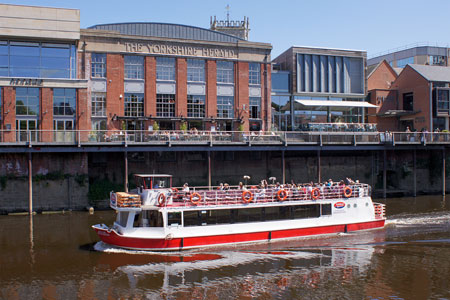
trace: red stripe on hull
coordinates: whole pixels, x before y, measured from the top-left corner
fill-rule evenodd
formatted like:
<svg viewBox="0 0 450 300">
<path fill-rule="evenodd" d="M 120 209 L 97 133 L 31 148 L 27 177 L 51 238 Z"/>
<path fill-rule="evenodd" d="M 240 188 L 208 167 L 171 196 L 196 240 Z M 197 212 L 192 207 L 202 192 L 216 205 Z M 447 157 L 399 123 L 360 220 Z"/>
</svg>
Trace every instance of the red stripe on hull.
<svg viewBox="0 0 450 300">
<path fill-rule="evenodd" d="M 116 246 L 133 249 L 172 250 L 178 250 L 183 248 L 187 248 L 238 243 L 254 242 L 296 237 L 347 232 L 377 228 L 381 228 L 385 225 L 385 220 L 379 220 L 375 221 L 344 225 L 336 225 L 296 229 L 280 230 L 278 231 L 234 234 L 226 235 L 204 236 L 184 238 L 175 238 L 171 240 L 159 239 L 132 238 L 119 235 L 112 231 L 102 230 L 104 229 L 94 228 L 103 242 Z"/>
</svg>

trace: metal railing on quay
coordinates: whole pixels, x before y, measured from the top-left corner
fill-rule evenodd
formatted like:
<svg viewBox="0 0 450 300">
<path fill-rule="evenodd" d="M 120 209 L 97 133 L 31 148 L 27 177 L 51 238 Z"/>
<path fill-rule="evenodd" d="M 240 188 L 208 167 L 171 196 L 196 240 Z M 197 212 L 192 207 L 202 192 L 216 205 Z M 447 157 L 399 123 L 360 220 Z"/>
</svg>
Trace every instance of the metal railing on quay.
<svg viewBox="0 0 450 300">
<path fill-rule="evenodd" d="M 450 133 L 446 132 L 341 132 L 315 131 L 251 131 L 247 132 L 239 131 L 198 131 L 194 132 L 184 131 L 141 131 L 135 130 L 131 131 L 105 130 L 0 130 L 0 146 L 10 146 L 57 145 L 102 145 L 106 144 L 117 145 L 161 145 L 180 144 L 193 145 L 197 144 L 220 145 L 232 144 L 243 145 L 268 145 L 272 144 L 285 145 L 293 144 L 316 145 L 338 144 L 345 145 L 370 144 L 420 144 L 424 145 L 431 144 L 450 144 Z"/>
</svg>

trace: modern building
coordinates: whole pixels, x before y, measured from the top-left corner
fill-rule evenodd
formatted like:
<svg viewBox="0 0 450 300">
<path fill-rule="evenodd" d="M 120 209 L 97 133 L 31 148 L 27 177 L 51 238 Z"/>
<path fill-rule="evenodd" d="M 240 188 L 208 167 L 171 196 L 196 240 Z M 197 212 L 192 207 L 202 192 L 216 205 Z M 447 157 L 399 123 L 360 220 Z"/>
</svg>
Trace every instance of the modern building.
<svg viewBox="0 0 450 300">
<path fill-rule="evenodd" d="M 397 131 L 404 131 L 408 127 L 412 130 L 422 131 L 423 130 L 433 131 L 437 129 L 442 130 L 449 130 L 450 104 L 449 96 L 450 86 L 450 67 L 413 64 L 407 64 L 399 74 L 391 67 L 387 61 L 382 61 L 376 67 L 372 73 L 368 76 L 369 98 L 371 103 L 379 106 L 376 111 L 371 111 L 369 117 L 372 121 L 377 123 L 380 130 Z"/>
<path fill-rule="evenodd" d="M 0 66 L 1 128 L 7 130 L 4 134 L 4 140 L 22 139 L 20 132 L 16 134 L 15 129 L 26 131 L 41 130 L 39 135 L 35 134 L 31 139 L 45 141 L 57 135 L 61 140 L 73 138 L 71 130 L 146 130 L 159 128 L 165 130 L 194 127 L 200 130 L 257 130 L 270 128 L 270 100 L 271 44 L 251 42 L 235 36 L 216 31 L 186 25 L 153 23 L 124 23 L 96 25 L 86 29 L 80 29 L 80 12 L 76 10 L 0 4 Z"/>
<path fill-rule="evenodd" d="M 366 51 L 293 46 L 273 60 L 272 89 L 273 127 L 283 130 L 294 130 L 310 128 L 313 123 L 363 123 L 367 121 L 366 112 L 367 108 L 375 106 L 364 101 L 366 96 L 365 70 L 366 66 Z"/>
<path fill-rule="evenodd" d="M 368 68 L 370 73 L 374 67 L 384 60 L 386 60 L 393 68 L 402 68 L 409 64 L 431 65 L 444 66 L 448 66 L 449 47 L 443 47 L 433 46 L 423 45 L 425 46 L 405 47 L 385 52 L 370 58 L 367 61 Z"/>
<path fill-rule="evenodd" d="M 27 141 L 27 139 L 47 141 L 52 139 L 52 132 L 45 132 L 38 136 L 35 130 L 42 129 L 61 131 L 61 138 L 64 138 L 64 131 L 68 130 L 90 128 L 90 117 L 87 110 L 89 104 L 87 91 L 88 83 L 87 79 L 79 79 L 77 72 L 77 50 L 80 38 L 80 14 L 78 10 L 0 4 L 0 75 L 1 125 L 4 141 Z M 27 136 L 27 132 L 31 132 L 31 136 Z"/>
</svg>

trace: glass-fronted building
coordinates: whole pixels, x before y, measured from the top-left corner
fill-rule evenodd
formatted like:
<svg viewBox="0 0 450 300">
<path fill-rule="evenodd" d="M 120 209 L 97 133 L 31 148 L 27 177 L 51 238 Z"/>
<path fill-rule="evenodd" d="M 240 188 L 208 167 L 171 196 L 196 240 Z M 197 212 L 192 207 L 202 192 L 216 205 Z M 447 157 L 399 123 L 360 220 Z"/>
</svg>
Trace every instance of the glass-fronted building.
<svg viewBox="0 0 450 300">
<path fill-rule="evenodd" d="M 293 46 L 273 60 L 272 87 L 272 120 L 274 129 L 285 130 L 308 130 L 314 127 L 315 123 L 327 124 L 336 123 L 366 123 L 366 109 L 373 106 L 364 101 L 366 96 L 366 82 L 365 78 L 366 58 L 366 51 L 347 50 L 323 48 L 301 47 Z"/>
<path fill-rule="evenodd" d="M 448 60 L 449 48 L 447 47 L 432 46 L 426 45 L 416 45 L 418 46 L 411 47 L 406 46 L 402 48 L 396 49 L 375 55 L 367 60 L 368 68 L 371 70 L 377 66 L 381 62 L 385 60 L 394 68 L 404 68 L 408 64 L 430 65 L 439 66 L 448 66 Z"/>
<path fill-rule="evenodd" d="M 84 100 L 88 85 L 86 80 L 80 80 L 77 76 L 77 49 L 80 36 L 80 18 L 78 10 L 23 6 L 0 4 L 0 87 L 2 141 L 59 141 L 63 142 L 74 138 L 72 129 L 84 129 L 85 118 L 79 105 Z M 20 21 L 20 26 L 14 27 L 16 23 Z"/>
</svg>

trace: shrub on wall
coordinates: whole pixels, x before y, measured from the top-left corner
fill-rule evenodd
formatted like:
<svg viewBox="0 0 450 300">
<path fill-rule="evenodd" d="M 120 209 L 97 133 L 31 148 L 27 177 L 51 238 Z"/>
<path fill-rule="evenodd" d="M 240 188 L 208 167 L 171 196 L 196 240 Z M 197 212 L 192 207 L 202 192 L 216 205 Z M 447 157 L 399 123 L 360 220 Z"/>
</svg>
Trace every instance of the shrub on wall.
<svg viewBox="0 0 450 300">
<path fill-rule="evenodd" d="M 90 183 L 89 187 L 88 198 L 90 204 L 94 204 L 98 201 L 109 199 L 109 193 L 112 191 L 122 191 L 123 189 L 123 185 L 114 183 L 109 181 L 109 180 L 104 179 L 102 180 L 98 180 L 91 183 Z"/>
</svg>

